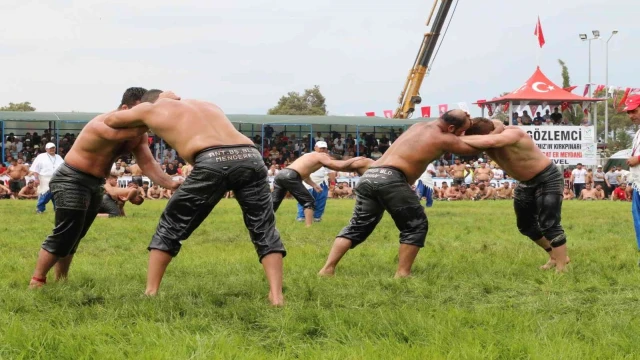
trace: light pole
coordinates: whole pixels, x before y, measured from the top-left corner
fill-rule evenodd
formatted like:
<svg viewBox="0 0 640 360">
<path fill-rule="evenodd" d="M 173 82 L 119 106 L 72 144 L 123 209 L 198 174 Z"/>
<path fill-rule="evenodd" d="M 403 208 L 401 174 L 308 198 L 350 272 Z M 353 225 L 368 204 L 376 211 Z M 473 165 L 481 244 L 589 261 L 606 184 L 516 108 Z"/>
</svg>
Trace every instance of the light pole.
<svg viewBox="0 0 640 360">
<path fill-rule="evenodd" d="M 588 80 L 589 92 L 589 97 L 592 97 L 591 74 L 591 44 L 592 40 L 598 40 L 600 36 L 599 30 L 594 30 L 592 31 L 594 38 L 588 38 L 587 34 L 579 34 L 581 41 L 589 41 L 589 76 Z M 593 106 L 590 106 L 589 116 L 588 117 L 589 121 L 592 121 Z M 594 120 L 594 126 L 596 137 L 596 144 L 597 142 L 597 125 Z"/>
<path fill-rule="evenodd" d="M 608 101 L 609 97 L 608 82 L 608 44 L 611 39 L 614 35 L 618 33 L 618 31 L 617 30 L 613 30 L 610 36 L 606 42 L 606 63 L 605 61 L 606 73 L 605 75 L 606 79 L 606 91 L 605 116 L 605 120 L 604 127 L 605 125 L 604 138 L 604 143 L 607 144 L 608 140 Z"/>
</svg>

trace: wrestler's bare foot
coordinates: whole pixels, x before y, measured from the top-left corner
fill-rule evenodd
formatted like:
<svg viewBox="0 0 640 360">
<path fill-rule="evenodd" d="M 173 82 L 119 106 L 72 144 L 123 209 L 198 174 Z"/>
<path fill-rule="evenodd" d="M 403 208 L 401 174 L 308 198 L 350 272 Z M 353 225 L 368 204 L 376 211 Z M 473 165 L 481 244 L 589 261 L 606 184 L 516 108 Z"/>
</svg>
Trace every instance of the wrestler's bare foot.
<svg viewBox="0 0 640 360">
<path fill-rule="evenodd" d="M 147 289 L 144 294 L 146 296 L 152 297 L 157 295 L 157 290 Z"/>
<path fill-rule="evenodd" d="M 46 284 L 45 282 L 32 279 L 30 282 L 29 287 L 29 289 L 37 289 L 42 287 Z"/>
<path fill-rule="evenodd" d="M 321 276 L 326 277 L 330 277 L 335 275 L 335 268 L 333 267 L 324 267 L 319 271 L 318 275 Z"/>
<path fill-rule="evenodd" d="M 567 255 L 566 260 L 564 263 L 558 262 L 556 264 L 556 273 L 563 273 L 568 271 L 567 267 L 565 266 L 568 265 L 570 263 L 570 259 Z"/>
<path fill-rule="evenodd" d="M 546 264 L 540 267 L 540 269 L 544 270 L 548 270 L 558 266 L 556 259 L 550 258 Z M 564 271 L 566 265 L 570 263 L 570 259 L 567 255 L 566 260 L 566 262 L 565 263 L 560 265 Z"/>
<path fill-rule="evenodd" d="M 395 274 L 394 278 L 396 279 L 403 278 L 409 278 L 411 277 L 411 273 L 409 271 L 408 273 L 406 272 L 397 271 Z"/>
<path fill-rule="evenodd" d="M 284 305 L 284 299 L 282 294 L 277 294 L 269 293 L 269 295 L 268 297 L 270 302 L 272 306 L 277 307 L 283 307 Z"/>
</svg>

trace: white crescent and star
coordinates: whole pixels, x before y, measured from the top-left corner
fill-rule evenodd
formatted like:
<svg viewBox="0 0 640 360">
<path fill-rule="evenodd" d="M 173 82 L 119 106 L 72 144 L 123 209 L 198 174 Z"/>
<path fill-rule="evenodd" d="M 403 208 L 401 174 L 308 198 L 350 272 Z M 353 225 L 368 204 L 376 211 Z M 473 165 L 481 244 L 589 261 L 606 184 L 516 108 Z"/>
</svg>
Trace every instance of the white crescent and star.
<svg viewBox="0 0 640 360">
<path fill-rule="evenodd" d="M 532 84 L 532 89 L 537 92 L 542 92 L 540 93 L 548 92 L 554 90 L 554 87 L 552 86 L 548 86 L 546 83 L 542 82 L 536 82 Z M 539 86 L 542 85 L 543 85 L 547 87 L 547 90 L 541 90 Z"/>
</svg>

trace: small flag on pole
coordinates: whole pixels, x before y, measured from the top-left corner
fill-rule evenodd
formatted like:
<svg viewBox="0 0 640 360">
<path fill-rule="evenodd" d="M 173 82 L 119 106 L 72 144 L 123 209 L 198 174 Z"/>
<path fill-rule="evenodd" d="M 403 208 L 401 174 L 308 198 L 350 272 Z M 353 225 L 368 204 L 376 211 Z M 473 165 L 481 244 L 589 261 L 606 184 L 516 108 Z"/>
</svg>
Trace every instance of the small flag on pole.
<svg viewBox="0 0 640 360">
<path fill-rule="evenodd" d="M 545 43 L 545 41 L 543 33 L 539 16 L 538 15 L 538 20 L 534 33 L 535 36 L 537 36 L 540 48 L 542 48 Z"/>
</svg>

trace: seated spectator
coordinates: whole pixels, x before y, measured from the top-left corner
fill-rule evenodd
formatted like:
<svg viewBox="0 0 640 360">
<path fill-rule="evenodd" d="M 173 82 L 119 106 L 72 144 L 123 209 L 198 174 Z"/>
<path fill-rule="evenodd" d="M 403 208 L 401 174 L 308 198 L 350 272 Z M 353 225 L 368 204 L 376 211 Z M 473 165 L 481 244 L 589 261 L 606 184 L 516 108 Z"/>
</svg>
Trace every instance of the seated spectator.
<svg viewBox="0 0 640 360">
<path fill-rule="evenodd" d="M 35 185 L 35 181 L 33 180 L 29 180 L 26 186 L 23 187 L 18 194 L 18 199 L 37 199 L 38 197 L 37 192 L 37 188 Z"/>
<path fill-rule="evenodd" d="M 501 187 L 499 187 L 496 191 L 496 199 L 512 199 L 513 194 L 513 190 L 510 187 L 508 182 L 503 182 Z"/>
<path fill-rule="evenodd" d="M 542 117 L 540 112 L 536 112 L 536 117 L 533 119 L 535 124 L 536 121 L 541 124 L 545 122 L 547 120 L 543 117 Z"/>
<path fill-rule="evenodd" d="M 163 195 L 162 191 L 163 190 L 159 188 L 157 184 L 153 184 L 148 190 L 147 197 L 149 199 L 155 200 L 156 199 L 161 199 Z"/>
<path fill-rule="evenodd" d="M 0 182 L 0 199 L 9 199 L 12 197 L 12 193 L 11 191 L 7 186 L 3 185 L 1 181 Z"/>
<path fill-rule="evenodd" d="M 484 182 L 480 182 L 478 185 L 479 190 L 476 197 L 476 200 L 494 200 L 496 192 L 494 188 L 490 185 L 486 185 Z"/>
<path fill-rule="evenodd" d="M 630 201 L 630 199 L 627 195 L 626 189 L 627 187 L 626 183 L 621 183 L 613 192 L 612 196 L 612 200 L 617 201 L 617 200 L 622 201 Z"/>
<path fill-rule="evenodd" d="M 595 186 L 596 194 L 596 199 L 599 200 L 603 200 L 605 199 L 605 195 L 604 190 L 602 187 L 603 186 L 599 184 Z"/>
<path fill-rule="evenodd" d="M 575 196 L 572 189 L 571 189 L 569 185 L 565 185 L 564 187 L 563 194 L 563 200 L 572 200 Z"/>
<path fill-rule="evenodd" d="M 374 146 L 373 149 L 373 150 L 370 155 L 370 158 L 374 160 L 378 160 L 383 155 L 381 151 L 380 153 L 378 146 Z"/>
<path fill-rule="evenodd" d="M 590 183 L 586 183 L 584 189 L 582 189 L 580 194 L 579 199 L 584 200 L 597 200 L 597 190 L 592 188 L 592 184 Z"/>
</svg>

